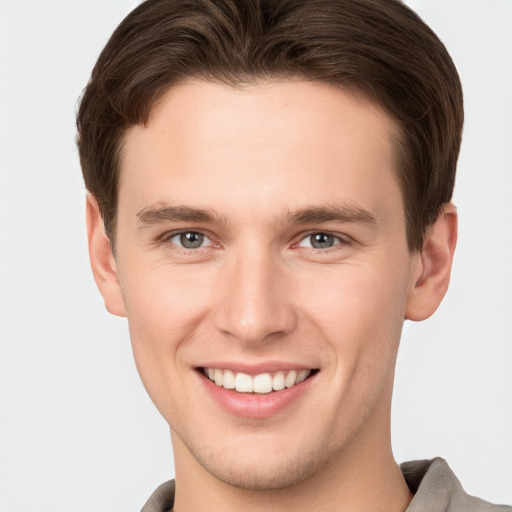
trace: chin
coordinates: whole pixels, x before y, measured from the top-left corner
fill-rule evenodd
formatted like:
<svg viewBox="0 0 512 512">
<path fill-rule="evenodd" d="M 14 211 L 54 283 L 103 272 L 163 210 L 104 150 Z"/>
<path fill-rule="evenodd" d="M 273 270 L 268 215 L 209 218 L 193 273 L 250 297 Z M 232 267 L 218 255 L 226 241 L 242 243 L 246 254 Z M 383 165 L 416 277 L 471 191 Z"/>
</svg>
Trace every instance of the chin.
<svg viewBox="0 0 512 512">
<path fill-rule="evenodd" d="M 290 487 L 299 483 L 311 476 L 320 465 L 312 460 L 301 458 L 301 461 L 286 460 L 288 461 L 275 461 L 272 463 L 267 460 L 265 464 L 256 464 L 250 465 L 231 462 L 227 465 L 224 460 L 222 464 L 206 464 L 200 461 L 206 471 L 219 480 L 233 487 L 246 490 L 276 490 Z"/>
<path fill-rule="evenodd" d="M 255 450 L 232 447 L 227 455 L 224 449 L 221 457 L 218 451 L 213 452 L 205 446 L 187 446 L 189 452 L 196 461 L 212 476 L 230 486 L 246 490 L 277 490 L 293 486 L 309 478 L 322 468 L 330 457 L 328 453 L 324 453 L 321 445 L 308 448 L 292 446 L 276 449 L 265 448 L 254 439 Z"/>
</svg>

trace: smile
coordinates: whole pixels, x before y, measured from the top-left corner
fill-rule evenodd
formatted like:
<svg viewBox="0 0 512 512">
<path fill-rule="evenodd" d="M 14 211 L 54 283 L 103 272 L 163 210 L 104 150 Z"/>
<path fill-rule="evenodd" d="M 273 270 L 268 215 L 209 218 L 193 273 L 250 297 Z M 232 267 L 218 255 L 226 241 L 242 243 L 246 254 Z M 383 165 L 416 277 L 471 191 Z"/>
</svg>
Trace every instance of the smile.
<svg viewBox="0 0 512 512">
<path fill-rule="evenodd" d="M 297 371 L 295 370 L 279 371 L 271 373 L 263 373 L 252 376 L 248 374 L 240 372 L 234 372 L 228 369 L 208 368 L 202 368 L 204 375 L 218 386 L 228 390 L 234 390 L 240 393 L 252 393 L 265 394 L 282 390 L 286 388 L 291 388 L 307 379 L 311 374 L 313 370 L 310 369 Z"/>
</svg>

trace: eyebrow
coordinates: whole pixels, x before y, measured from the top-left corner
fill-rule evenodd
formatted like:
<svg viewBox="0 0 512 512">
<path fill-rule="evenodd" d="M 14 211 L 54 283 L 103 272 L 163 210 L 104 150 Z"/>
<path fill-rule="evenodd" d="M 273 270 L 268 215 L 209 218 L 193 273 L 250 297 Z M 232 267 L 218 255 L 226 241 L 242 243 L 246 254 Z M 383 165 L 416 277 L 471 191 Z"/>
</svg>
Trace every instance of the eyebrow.
<svg viewBox="0 0 512 512">
<path fill-rule="evenodd" d="M 353 223 L 367 225 L 374 228 L 378 223 L 375 215 L 371 212 L 351 202 L 339 204 L 327 204 L 319 207 L 315 206 L 308 206 L 292 212 L 285 212 L 283 221 L 294 224 L 314 224 L 328 222 Z"/>
<path fill-rule="evenodd" d="M 169 222 L 177 221 L 197 223 L 220 224 L 226 224 L 226 219 L 210 210 L 195 208 L 184 206 L 172 206 L 161 203 L 157 203 L 156 205 L 142 209 L 142 210 L 136 214 L 140 224 L 146 226 Z"/>
<path fill-rule="evenodd" d="M 375 228 L 377 224 L 377 220 L 374 214 L 358 205 L 351 202 L 339 204 L 328 204 L 320 206 L 306 206 L 294 211 L 285 211 L 277 223 L 290 224 L 318 224 L 328 222 L 350 223 L 363 224 Z M 227 219 L 212 210 L 182 206 L 173 206 L 162 203 L 158 203 L 153 206 L 142 209 L 136 216 L 141 226 L 149 226 L 169 222 L 185 222 L 227 225 Z"/>
</svg>

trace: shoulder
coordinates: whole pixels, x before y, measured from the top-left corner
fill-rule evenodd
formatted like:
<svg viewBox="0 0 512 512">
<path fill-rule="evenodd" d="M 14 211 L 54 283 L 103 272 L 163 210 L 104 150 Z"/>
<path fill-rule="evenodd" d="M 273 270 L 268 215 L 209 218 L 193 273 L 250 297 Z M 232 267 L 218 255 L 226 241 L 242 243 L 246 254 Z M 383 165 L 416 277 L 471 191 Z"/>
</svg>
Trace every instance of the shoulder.
<svg viewBox="0 0 512 512">
<path fill-rule="evenodd" d="M 171 512 L 174 504 L 175 486 L 175 480 L 171 480 L 160 485 L 152 494 L 140 512 Z"/>
<path fill-rule="evenodd" d="M 512 512 L 511 506 L 494 505 L 478 498 L 468 495 L 444 459 L 440 458 L 429 460 L 412 461 L 401 464 L 401 469 L 408 486 L 415 495 L 406 512 Z"/>
</svg>

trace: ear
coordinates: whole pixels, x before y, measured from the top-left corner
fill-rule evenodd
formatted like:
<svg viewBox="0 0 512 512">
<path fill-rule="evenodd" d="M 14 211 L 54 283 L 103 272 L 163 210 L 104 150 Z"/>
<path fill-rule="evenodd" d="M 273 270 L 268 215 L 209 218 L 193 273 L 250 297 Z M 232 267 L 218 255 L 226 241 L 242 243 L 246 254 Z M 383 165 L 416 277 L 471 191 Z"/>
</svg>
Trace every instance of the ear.
<svg viewBox="0 0 512 512">
<path fill-rule="evenodd" d="M 99 290 L 103 297 L 106 308 L 110 313 L 119 316 L 126 316 L 124 303 L 118 278 L 117 267 L 110 241 L 105 232 L 104 225 L 97 201 L 91 194 L 87 194 L 86 205 L 86 220 L 88 239 L 89 256 L 94 277 Z"/>
<path fill-rule="evenodd" d="M 450 279 L 451 269 L 457 238 L 457 212 L 455 206 L 451 203 L 447 203 L 436 221 L 428 230 L 421 252 L 415 255 L 411 286 L 407 300 L 405 318 L 416 321 L 420 321 L 429 317 L 436 311 L 447 291 Z"/>
</svg>

